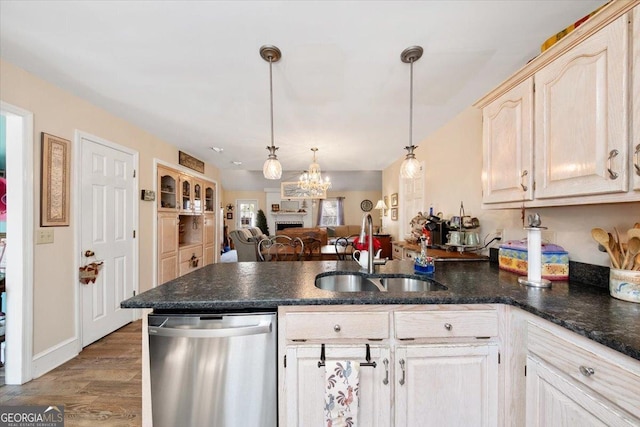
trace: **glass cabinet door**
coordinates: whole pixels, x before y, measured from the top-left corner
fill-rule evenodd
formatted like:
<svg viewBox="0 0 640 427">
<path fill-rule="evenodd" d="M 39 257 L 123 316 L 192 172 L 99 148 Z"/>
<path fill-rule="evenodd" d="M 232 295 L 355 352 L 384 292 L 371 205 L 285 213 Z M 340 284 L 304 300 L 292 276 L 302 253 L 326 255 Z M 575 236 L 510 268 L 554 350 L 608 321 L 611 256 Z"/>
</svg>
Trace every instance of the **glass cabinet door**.
<svg viewBox="0 0 640 427">
<path fill-rule="evenodd" d="M 169 170 L 158 168 L 158 190 L 159 188 L 158 207 L 159 210 L 177 210 L 177 175 Z"/>
<path fill-rule="evenodd" d="M 192 211 L 191 194 L 191 180 L 187 177 L 181 177 L 181 207 L 180 207 L 182 211 Z"/>
<path fill-rule="evenodd" d="M 213 212 L 214 210 L 214 189 L 212 184 L 210 185 L 206 185 L 205 192 L 205 211 L 208 212 Z"/>
</svg>

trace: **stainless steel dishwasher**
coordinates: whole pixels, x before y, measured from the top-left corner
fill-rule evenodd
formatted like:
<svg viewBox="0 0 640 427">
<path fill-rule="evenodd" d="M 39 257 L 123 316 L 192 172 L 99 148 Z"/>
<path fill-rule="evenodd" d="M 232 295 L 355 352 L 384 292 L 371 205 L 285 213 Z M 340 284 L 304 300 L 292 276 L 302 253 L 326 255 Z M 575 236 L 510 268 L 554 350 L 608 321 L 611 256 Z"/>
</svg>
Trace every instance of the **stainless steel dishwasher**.
<svg viewBox="0 0 640 427">
<path fill-rule="evenodd" d="M 277 420 L 276 313 L 233 313 L 227 314 L 175 314 L 149 314 L 149 343 L 153 426 L 157 427 L 194 426 L 235 427 L 239 426 L 276 427 Z"/>
</svg>

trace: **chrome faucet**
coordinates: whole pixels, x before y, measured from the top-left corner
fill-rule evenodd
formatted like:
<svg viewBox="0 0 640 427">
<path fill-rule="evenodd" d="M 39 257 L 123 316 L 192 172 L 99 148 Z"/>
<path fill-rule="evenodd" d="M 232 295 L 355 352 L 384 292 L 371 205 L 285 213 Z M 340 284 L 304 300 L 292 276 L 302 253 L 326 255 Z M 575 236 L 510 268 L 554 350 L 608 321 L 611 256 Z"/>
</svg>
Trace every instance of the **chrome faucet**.
<svg viewBox="0 0 640 427">
<path fill-rule="evenodd" d="M 368 274 L 373 274 L 375 271 L 375 265 L 385 265 L 388 259 L 380 259 L 374 260 L 374 252 L 375 250 L 373 242 L 373 222 L 372 217 L 369 213 L 365 213 L 363 216 L 360 235 L 359 238 L 359 242 L 363 242 L 366 236 L 368 236 L 368 240 L 367 244 L 368 248 L 368 262 L 367 264 Z M 365 227 L 367 227 L 366 235 L 365 232 Z"/>
</svg>

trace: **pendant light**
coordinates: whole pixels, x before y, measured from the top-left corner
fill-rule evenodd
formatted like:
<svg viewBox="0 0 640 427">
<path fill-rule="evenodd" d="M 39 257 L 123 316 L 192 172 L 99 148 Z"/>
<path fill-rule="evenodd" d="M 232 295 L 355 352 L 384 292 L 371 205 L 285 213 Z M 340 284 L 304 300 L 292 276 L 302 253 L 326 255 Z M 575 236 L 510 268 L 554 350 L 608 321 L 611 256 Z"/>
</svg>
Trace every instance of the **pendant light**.
<svg viewBox="0 0 640 427">
<path fill-rule="evenodd" d="M 419 162 L 415 157 L 414 150 L 419 147 L 413 145 L 412 140 L 413 105 L 413 63 L 419 59 L 420 59 L 423 53 L 423 48 L 419 46 L 413 46 L 404 50 L 401 54 L 401 58 L 402 62 L 410 64 L 410 105 L 409 128 L 409 145 L 405 147 L 407 153 L 405 158 L 401 165 L 400 174 L 402 178 L 417 178 L 420 174 L 421 170 L 421 166 Z"/>
<path fill-rule="evenodd" d="M 282 55 L 280 50 L 275 46 L 269 45 L 265 45 L 260 48 L 260 55 L 264 60 L 269 62 L 270 94 L 270 107 L 271 137 L 271 146 L 266 147 L 269 152 L 268 158 L 263 165 L 263 174 L 266 179 L 276 180 L 281 178 L 282 172 L 282 167 L 275 153 L 279 148 L 274 146 L 273 115 L 273 96 L 272 73 L 272 63 L 278 61 Z"/>
</svg>

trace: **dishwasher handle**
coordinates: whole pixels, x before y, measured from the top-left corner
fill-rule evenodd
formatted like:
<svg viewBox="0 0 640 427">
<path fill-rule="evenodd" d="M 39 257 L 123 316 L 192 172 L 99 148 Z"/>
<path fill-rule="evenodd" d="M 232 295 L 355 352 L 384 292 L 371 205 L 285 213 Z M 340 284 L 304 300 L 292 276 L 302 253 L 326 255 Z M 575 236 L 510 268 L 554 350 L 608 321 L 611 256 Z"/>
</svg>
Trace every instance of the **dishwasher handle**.
<svg viewBox="0 0 640 427">
<path fill-rule="evenodd" d="M 201 329 L 191 328 L 170 328 L 162 326 L 148 326 L 149 335 L 168 337 L 204 338 L 222 338 L 242 336 L 266 334 L 270 333 L 272 329 L 272 324 L 271 320 L 264 320 L 255 325 L 215 329 L 209 329 L 205 328 Z"/>
</svg>

